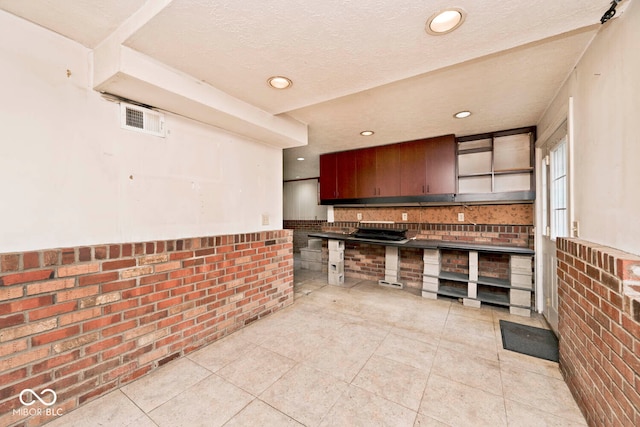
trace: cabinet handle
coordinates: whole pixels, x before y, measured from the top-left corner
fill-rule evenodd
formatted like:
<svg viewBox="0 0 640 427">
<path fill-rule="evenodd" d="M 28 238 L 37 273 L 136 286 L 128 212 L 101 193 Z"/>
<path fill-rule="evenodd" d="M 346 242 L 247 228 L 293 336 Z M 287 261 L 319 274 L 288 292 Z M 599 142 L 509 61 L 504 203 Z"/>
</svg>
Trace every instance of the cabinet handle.
<svg viewBox="0 0 640 427">
<path fill-rule="evenodd" d="M 427 193 L 431 192 L 430 191 L 430 187 L 431 186 L 427 185 Z"/>
<path fill-rule="evenodd" d="M 423 184 L 422 189 L 423 195 L 425 192 L 425 184 L 424 186 Z"/>
</svg>

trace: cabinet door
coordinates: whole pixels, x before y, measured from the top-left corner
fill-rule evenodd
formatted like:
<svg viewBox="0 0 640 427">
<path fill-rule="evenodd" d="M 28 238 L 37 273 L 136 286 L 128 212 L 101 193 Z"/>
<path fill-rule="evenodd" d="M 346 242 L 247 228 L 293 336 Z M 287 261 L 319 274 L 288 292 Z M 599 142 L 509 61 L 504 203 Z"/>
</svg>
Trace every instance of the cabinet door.
<svg viewBox="0 0 640 427">
<path fill-rule="evenodd" d="M 336 152 L 336 194 L 338 199 L 349 199 L 357 197 L 356 188 L 356 152 L 354 151 Z"/>
<path fill-rule="evenodd" d="M 456 181 L 456 143 L 454 134 L 445 136 L 429 139 L 426 149 L 426 172 L 427 194 L 442 194 L 455 193 Z"/>
<path fill-rule="evenodd" d="M 399 144 L 394 144 L 376 147 L 375 151 L 376 155 L 376 171 L 375 175 L 377 187 L 377 196 L 397 196 L 400 192 L 400 175 L 399 152 Z"/>
<path fill-rule="evenodd" d="M 428 140 L 420 140 L 402 143 L 398 151 L 399 157 L 400 179 L 400 196 L 409 196 L 424 195 L 426 192 L 426 147 Z"/>
<path fill-rule="evenodd" d="M 337 179 L 336 170 L 336 153 L 320 154 L 319 166 L 320 170 L 320 196 L 321 200 L 331 200 L 337 198 L 336 177 Z"/>
<path fill-rule="evenodd" d="M 356 151 L 356 195 L 359 198 L 374 197 L 378 195 L 377 181 L 376 176 L 376 148 L 368 148 Z"/>
</svg>

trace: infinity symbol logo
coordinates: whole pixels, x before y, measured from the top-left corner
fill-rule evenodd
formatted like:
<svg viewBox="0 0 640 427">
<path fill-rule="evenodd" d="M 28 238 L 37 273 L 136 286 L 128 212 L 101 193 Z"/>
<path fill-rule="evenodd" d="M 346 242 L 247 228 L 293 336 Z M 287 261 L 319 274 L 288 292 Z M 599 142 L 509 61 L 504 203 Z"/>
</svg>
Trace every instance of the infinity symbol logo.
<svg viewBox="0 0 640 427">
<path fill-rule="evenodd" d="M 26 406 L 34 405 L 35 401 L 26 402 L 23 398 L 25 394 L 29 393 L 39 401 L 46 406 L 50 406 L 56 403 L 57 397 L 56 393 L 51 389 L 44 389 L 39 396 L 34 390 L 26 388 L 19 394 L 19 399 L 22 404 Z M 50 393 L 53 397 L 53 398 L 49 403 L 42 398 L 46 393 Z"/>
</svg>

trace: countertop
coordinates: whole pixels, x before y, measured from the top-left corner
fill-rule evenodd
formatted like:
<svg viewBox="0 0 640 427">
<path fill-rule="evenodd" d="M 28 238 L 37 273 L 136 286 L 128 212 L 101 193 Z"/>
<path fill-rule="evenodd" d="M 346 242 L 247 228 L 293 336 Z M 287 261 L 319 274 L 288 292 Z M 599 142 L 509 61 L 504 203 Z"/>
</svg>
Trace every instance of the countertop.
<svg viewBox="0 0 640 427">
<path fill-rule="evenodd" d="M 536 252 L 528 248 L 512 246 L 487 245 L 456 241 L 429 240 L 419 239 L 409 239 L 401 241 L 384 241 L 378 240 L 357 238 L 349 234 L 337 233 L 310 233 L 308 237 L 312 237 L 331 240 L 340 240 L 352 243 L 371 244 L 387 246 L 396 246 L 402 248 L 435 249 L 471 250 L 473 251 L 503 253 L 528 255 L 532 255 Z"/>
</svg>

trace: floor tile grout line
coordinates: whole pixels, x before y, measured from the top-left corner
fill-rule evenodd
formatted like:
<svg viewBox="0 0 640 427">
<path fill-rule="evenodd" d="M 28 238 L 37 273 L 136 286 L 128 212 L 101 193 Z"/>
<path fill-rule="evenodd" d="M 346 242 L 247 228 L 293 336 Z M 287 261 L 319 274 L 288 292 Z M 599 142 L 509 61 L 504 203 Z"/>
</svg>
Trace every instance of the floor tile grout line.
<svg viewBox="0 0 640 427">
<path fill-rule="evenodd" d="M 451 301 L 447 308 L 447 313 L 444 320 L 438 337 L 438 341 L 436 345 L 431 363 L 427 377 L 427 379 L 418 408 L 416 419 L 420 415 L 429 416 L 420 412 L 423 404 L 431 376 L 433 375 L 433 364 L 434 366 L 436 356 L 440 348 L 442 339 L 449 315 L 451 312 Z"/>
<path fill-rule="evenodd" d="M 175 395 L 171 397 L 147 411 L 146 411 L 138 405 L 132 397 L 127 394 L 125 390 L 126 386 L 132 385 L 136 383 L 139 379 L 118 388 L 121 392 L 139 408 L 150 418 L 149 414 L 156 409 L 165 404 L 176 397 L 181 394 L 186 390 L 198 384 L 211 376 L 215 374 L 210 370 L 200 365 L 191 359 L 187 359 L 191 362 L 210 373 L 204 377 L 193 384 L 182 390 Z M 166 375 L 166 371 L 162 371 L 162 367 L 171 366 L 171 363 L 158 367 L 155 372 L 157 376 L 161 372 Z M 174 362 L 183 361 L 188 358 L 184 357 L 176 360 Z M 151 377 L 144 377 L 148 379 Z"/>
<path fill-rule="evenodd" d="M 354 387 L 359 389 L 360 390 L 387 401 L 393 404 L 401 407 L 417 414 L 419 413 L 419 410 L 414 409 L 407 406 L 403 404 L 390 399 L 388 397 L 378 394 L 360 386 L 356 384 L 349 384 L 350 387 Z"/>
<path fill-rule="evenodd" d="M 158 424 L 153 420 L 149 414 L 149 413 L 145 412 L 137 403 L 120 388 L 116 390 L 122 393 L 121 394 L 125 396 L 125 398 L 129 400 L 133 405 L 139 409 L 146 418 L 156 426 L 158 426 Z M 135 420 L 136 422 L 139 418 Z"/>
<path fill-rule="evenodd" d="M 222 425 L 223 426 L 227 425 L 232 420 L 237 416 L 249 406 L 256 400 L 258 399 L 258 398 L 254 396 L 254 398 L 244 406 L 225 421 Z"/>
<path fill-rule="evenodd" d="M 498 350 L 497 354 L 499 367 L 499 373 L 502 393 L 504 410 L 505 414 L 505 418 L 507 427 L 510 425 L 510 421 L 509 412 L 507 406 L 507 399 L 506 397 L 507 391 L 505 387 L 505 382 L 503 378 L 503 365 L 502 360 L 500 356 L 500 352 Z"/>
<path fill-rule="evenodd" d="M 262 400 L 260 397 L 256 397 L 256 399 L 275 410 L 287 417 L 293 420 L 303 426 L 305 426 L 305 424 L 300 420 L 291 415 L 286 413 L 272 405 L 266 401 Z"/>
</svg>

